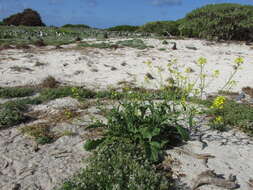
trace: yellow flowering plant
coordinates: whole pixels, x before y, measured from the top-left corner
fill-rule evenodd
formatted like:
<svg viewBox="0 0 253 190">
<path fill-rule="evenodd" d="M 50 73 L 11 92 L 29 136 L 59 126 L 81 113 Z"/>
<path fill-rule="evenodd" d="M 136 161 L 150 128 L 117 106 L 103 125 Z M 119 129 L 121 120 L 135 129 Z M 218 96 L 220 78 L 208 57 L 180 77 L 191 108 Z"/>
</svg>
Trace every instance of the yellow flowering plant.
<svg viewBox="0 0 253 190">
<path fill-rule="evenodd" d="M 213 128 L 221 130 L 224 130 L 226 126 L 226 124 L 224 120 L 225 116 L 224 111 L 224 107 L 226 103 L 227 100 L 226 97 L 222 96 L 217 96 L 213 101 L 212 105 L 210 107 L 210 111 L 212 116 L 213 114 L 213 119 L 210 120 L 210 124 Z"/>
</svg>

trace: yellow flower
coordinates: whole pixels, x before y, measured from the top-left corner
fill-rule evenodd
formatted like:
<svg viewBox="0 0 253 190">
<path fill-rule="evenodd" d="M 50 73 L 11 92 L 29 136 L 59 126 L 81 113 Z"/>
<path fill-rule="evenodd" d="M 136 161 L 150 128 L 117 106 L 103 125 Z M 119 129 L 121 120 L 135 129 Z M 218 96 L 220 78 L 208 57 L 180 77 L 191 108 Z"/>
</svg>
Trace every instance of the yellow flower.
<svg viewBox="0 0 253 190">
<path fill-rule="evenodd" d="M 220 75 L 220 71 L 218 70 L 214 70 L 213 73 L 213 77 L 218 77 Z"/>
<path fill-rule="evenodd" d="M 222 124 L 223 121 L 223 117 L 222 116 L 218 116 L 214 119 L 214 123 L 217 124 Z"/>
<path fill-rule="evenodd" d="M 243 63 L 244 63 L 244 59 L 245 58 L 239 57 L 235 59 L 235 64 L 239 65 Z"/>
<path fill-rule="evenodd" d="M 207 59 L 203 57 L 200 57 L 197 62 L 198 65 L 203 65 L 207 63 Z"/>
<path fill-rule="evenodd" d="M 151 67 L 152 63 L 151 61 L 146 61 L 145 64 L 150 67 Z"/>
<path fill-rule="evenodd" d="M 225 104 L 226 98 L 223 96 L 218 96 L 213 102 L 212 106 L 210 107 L 213 108 L 222 109 L 224 106 L 224 102 Z"/>
</svg>

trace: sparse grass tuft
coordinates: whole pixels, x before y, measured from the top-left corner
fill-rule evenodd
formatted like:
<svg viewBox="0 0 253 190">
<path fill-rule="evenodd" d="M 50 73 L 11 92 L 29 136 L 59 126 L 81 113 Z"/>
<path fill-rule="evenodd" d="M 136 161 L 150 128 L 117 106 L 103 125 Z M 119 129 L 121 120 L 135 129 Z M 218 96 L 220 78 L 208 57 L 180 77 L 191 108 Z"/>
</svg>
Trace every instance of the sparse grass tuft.
<svg viewBox="0 0 253 190">
<path fill-rule="evenodd" d="M 42 88 L 56 88 L 59 84 L 59 83 L 54 77 L 50 76 L 48 76 L 48 77 L 44 79 L 40 85 Z"/>
<path fill-rule="evenodd" d="M 32 125 L 30 126 L 26 126 L 20 129 L 22 133 L 30 136 L 36 139 L 34 140 L 39 144 L 45 144 L 52 143 L 55 139 L 56 141 L 56 136 L 52 133 L 50 129 L 50 125 L 41 123 L 39 124 Z"/>
</svg>

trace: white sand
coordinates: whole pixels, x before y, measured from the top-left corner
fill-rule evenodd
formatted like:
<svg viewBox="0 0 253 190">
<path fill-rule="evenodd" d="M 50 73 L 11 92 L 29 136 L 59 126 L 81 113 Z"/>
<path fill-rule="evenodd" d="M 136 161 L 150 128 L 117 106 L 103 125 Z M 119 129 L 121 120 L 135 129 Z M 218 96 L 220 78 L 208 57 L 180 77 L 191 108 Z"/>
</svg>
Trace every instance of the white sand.
<svg viewBox="0 0 253 190">
<path fill-rule="evenodd" d="M 115 86 L 120 81 L 130 81 L 134 82 L 138 85 L 147 85 L 144 81 L 144 77 L 147 71 L 158 79 L 157 72 L 152 71 L 143 63 L 151 60 L 154 66 L 159 66 L 166 69 L 169 60 L 177 59 L 181 70 L 187 67 L 191 67 L 195 72 L 191 74 L 192 78 L 199 72 L 199 68 L 196 66 L 195 61 L 202 56 L 209 60 L 206 66 L 206 70 L 210 73 L 214 70 L 218 69 L 221 73 L 220 77 L 212 81 L 211 85 L 208 87 L 207 92 L 215 92 L 222 87 L 232 71 L 232 64 L 237 56 L 242 56 L 245 60 L 243 67 L 234 78 L 239 83 L 231 90 L 238 91 L 245 86 L 252 86 L 253 82 L 253 76 L 251 72 L 253 71 L 253 51 L 249 46 L 233 43 L 234 44 L 221 43 L 213 45 L 206 45 L 206 41 L 190 39 L 184 40 L 166 40 L 169 42 L 176 42 L 178 49 L 174 51 L 170 49 L 171 44 L 163 45 L 161 40 L 151 39 L 144 39 L 146 44 L 155 46 L 155 48 L 140 50 L 132 48 L 120 48 L 116 50 L 106 49 L 85 48 L 81 50 L 73 49 L 73 45 L 67 46 L 63 49 L 57 50 L 50 48 L 27 50 L 5 50 L 0 52 L 0 86 L 16 86 L 39 83 L 45 78 L 50 75 L 62 82 L 68 84 L 73 84 L 97 88 L 106 88 L 109 86 Z M 10 69 L 15 66 L 28 68 L 32 71 L 26 70 L 19 72 Z M 45 66 L 35 66 L 36 62 L 45 63 Z M 185 47 L 188 46 L 194 46 L 198 50 L 192 50 Z M 166 51 L 159 51 L 158 48 L 166 48 Z M 165 80 L 168 76 L 164 74 L 163 79 Z M 121 65 L 124 61 L 127 65 L 125 66 Z M 114 70 L 110 69 L 113 67 L 117 68 Z"/>
<path fill-rule="evenodd" d="M 144 77 L 146 73 L 150 73 L 157 78 L 159 77 L 143 63 L 151 60 L 154 66 L 159 66 L 166 69 L 169 60 L 177 59 L 181 70 L 187 67 L 191 67 L 195 72 L 190 75 L 193 80 L 199 71 L 195 63 L 198 58 L 202 56 L 207 58 L 208 62 L 205 69 L 210 72 L 217 69 L 222 73 L 219 78 L 214 79 L 206 91 L 209 93 L 216 92 L 222 87 L 232 71 L 232 64 L 235 58 L 241 56 L 246 60 L 242 68 L 234 78 L 239 83 L 231 90 L 236 91 L 240 91 L 242 87 L 248 86 L 253 87 L 253 50 L 248 46 L 237 43 L 229 44 L 225 43 L 221 43 L 213 45 L 206 45 L 206 41 L 190 39 L 184 40 L 166 40 L 170 42 L 176 41 L 178 49 L 174 51 L 170 49 L 171 45 L 163 45 L 161 41 L 153 39 L 144 39 L 146 44 L 156 46 L 153 49 L 139 50 L 131 48 L 120 48 L 116 50 L 91 48 L 77 49 L 74 45 L 66 46 L 62 49 L 56 50 L 51 47 L 47 47 L 43 49 L 21 50 L 5 50 L 0 52 L 0 86 L 20 86 L 40 83 L 43 79 L 50 75 L 65 84 L 71 84 L 83 86 L 90 88 L 101 89 L 108 88 L 108 86 L 118 86 L 117 83 L 121 81 L 133 82 L 140 86 L 144 85 L 148 86 L 144 81 Z M 181 155 L 174 151 L 167 152 L 181 163 L 179 167 L 174 166 L 174 172 L 185 174 L 186 176 L 181 178 L 182 182 L 191 187 L 196 176 L 207 169 L 213 170 L 218 174 L 224 174 L 226 178 L 230 174 L 236 175 L 241 190 L 251 190 L 247 184 L 248 180 L 253 177 L 253 140 L 248 137 L 243 133 L 230 131 L 226 133 L 218 134 L 214 130 L 203 131 L 204 135 L 203 139 L 208 143 L 208 147 L 201 151 L 201 143 L 197 140 L 193 140 L 187 143 L 183 148 L 186 148 L 193 152 L 201 154 L 205 153 L 209 153 L 215 156 L 215 159 L 210 159 L 208 163 L 208 168 L 200 161 L 187 155 Z M 205 186 L 198 188 L 203 190 L 220 189 L 215 186 Z M 21 72 L 10 69 L 15 66 L 22 67 Z M 188 46 L 194 46 L 198 50 L 192 50 L 185 47 Z M 41 63 L 46 65 L 39 66 L 35 66 L 36 63 Z M 159 51 L 158 48 L 166 48 L 166 51 Z M 169 76 L 162 76 L 165 79 Z"/>
</svg>

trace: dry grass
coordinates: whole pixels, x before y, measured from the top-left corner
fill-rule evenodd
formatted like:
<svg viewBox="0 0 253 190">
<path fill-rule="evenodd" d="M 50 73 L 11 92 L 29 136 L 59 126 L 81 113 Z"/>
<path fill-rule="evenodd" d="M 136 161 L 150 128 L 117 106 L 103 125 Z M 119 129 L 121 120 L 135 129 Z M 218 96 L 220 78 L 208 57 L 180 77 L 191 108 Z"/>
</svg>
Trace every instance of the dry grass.
<svg viewBox="0 0 253 190">
<path fill-rule="evenodd" d="M 59 86 L 60 82 L 55 79 L 55 78 L 51 76 L 47 76 L 49 77 L 45 78 L 39 86 L 43 88 L 55 88 Z"/>
</svg>

